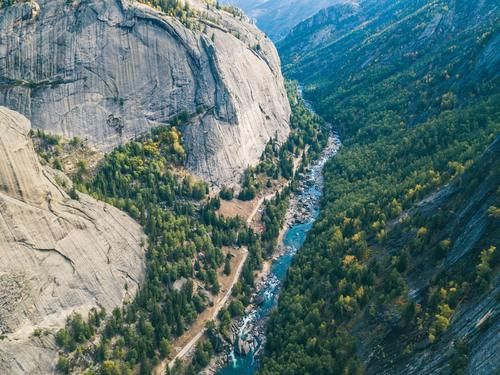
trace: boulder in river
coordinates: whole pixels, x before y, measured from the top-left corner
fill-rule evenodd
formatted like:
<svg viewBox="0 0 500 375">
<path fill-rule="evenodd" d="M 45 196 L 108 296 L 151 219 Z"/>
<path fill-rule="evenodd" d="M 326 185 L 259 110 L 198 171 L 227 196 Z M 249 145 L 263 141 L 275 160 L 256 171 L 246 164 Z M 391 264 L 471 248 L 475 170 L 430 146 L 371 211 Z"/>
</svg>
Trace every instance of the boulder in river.
<svg viewBox="0 0 500 375">
<path fill-rule="evenodd" d="M 243 340 L 240 338 L 238 338 L 238 344 L 236 347 L 236 353 L 242 356 L 247 356 L 250 352 L 252 348 L 250 343 L 245 340 Z"/>
<path fill-rule="evenodd" d="M 254 303 L 258 306 L 262 305 L 263 304 L 265 300 L 263 296 L 259 294 L 257 294 L 254 299 Z"/>
</svg>

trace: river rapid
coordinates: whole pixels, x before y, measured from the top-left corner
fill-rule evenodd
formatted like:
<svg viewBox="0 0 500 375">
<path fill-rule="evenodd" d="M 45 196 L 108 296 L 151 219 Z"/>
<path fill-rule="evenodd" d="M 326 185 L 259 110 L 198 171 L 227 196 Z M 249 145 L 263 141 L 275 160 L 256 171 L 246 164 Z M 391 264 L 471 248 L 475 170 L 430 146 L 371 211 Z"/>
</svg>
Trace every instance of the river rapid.
<svg viewBox="0 0 500 375">
<path fill-rule="evenodd" d="M 259 364 L 259 354 L 264 349 L 265 339 L 265 329 L 271 312 L 277 305 L 282 283 L 295 255 L 303 244 L 310 229 L 319 215 L 323 186 L 323 178 L 322 171 L 326 162 L 337 153 L 341 143 L 337 134 L 332 133 L 327 144 L 320 157 L 306 169 L 300 180 L 299 190 L 291 196 L 289 207 L 286 214 L 285 231 L 282 242 L 278 245 L 280 250 L 273 260 L 270 271 L 258 288 L 257 295 L 254 300 L 258 301 L 247 314 L 233 325 L 235 339 L 225 365 L 217 373 L 221 375 L 232 375 L 253 374 L 257 371 Z"/>
</svg>

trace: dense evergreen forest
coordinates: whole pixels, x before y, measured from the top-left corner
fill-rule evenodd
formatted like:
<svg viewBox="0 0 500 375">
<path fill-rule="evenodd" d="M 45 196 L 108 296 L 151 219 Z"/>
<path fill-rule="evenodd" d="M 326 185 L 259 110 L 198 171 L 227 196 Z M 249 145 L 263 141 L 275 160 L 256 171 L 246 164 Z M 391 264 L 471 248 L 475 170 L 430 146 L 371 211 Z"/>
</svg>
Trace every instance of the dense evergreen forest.
<svg viewBox="0 0 500 375">
<path fill-rule="evenodd" d="M 262 374 L 353 374 L 404 371 L 405 366 L 427 350 L 436 351 L 449 347 L 441 361 L 443 372 L 456 374 L 466 372 L 475 334 L 454 336 L 452 343 L 446 335 L 460 309 L 486 296 L 494 287 L 499 265 L 499 241 L 500 169 L 497 142 L 488 149 L 500 132 L 498 53 L 487 54 L 499 40 L 499 12 L 493 1 L 482 2 L 421 1 L 367 1 L 358 9 L 343 6 L 330 10 L 331 20 L 300 26 L 279 45 L 289 76 L 306 83 L 306 97 L 313 101 L 321 115 L 343 133 L 343 149 L 325 168 L 325 190 L 322 213 L 288 274 L 278 308 L 270 323 Z M 463 238 L 465 223 L 474 215 L 482 218 L 474 233 L 464 232 L 472 238 L 467 244 Z M 314 47 L 313 41 L 331 29 L 331 38 Z M 487 329 L 489 314 L 474 329 Z"/>
</svg>

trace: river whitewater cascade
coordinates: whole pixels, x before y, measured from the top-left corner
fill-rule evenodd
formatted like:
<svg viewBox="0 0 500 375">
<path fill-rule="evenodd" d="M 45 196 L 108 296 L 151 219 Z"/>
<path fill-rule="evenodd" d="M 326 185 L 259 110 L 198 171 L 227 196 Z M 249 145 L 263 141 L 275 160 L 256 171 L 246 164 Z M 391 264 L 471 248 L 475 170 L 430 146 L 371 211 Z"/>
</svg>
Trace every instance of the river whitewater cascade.
<svg viewBox="0 0 500 375">
<path fill-rule="evenodd" d="M 320 157 L 307 168 L 300 180 L 300 185 L 296 193 L 292 195 L 286 215 L 285 227 L 286 231 L 283 237 L 282 243 L 278 245 L 283 249 L 274 259 L 269 273 L 259 289 L 255 300 L 259 301 L 258 305 L 236 323 L 236 338 L 228 357 L 226 365 L 217 372 L 221 375 L 231 375 L 254 374 L 257 370 L 259 365 L 258 356 L 264 348 L 266 326 L 271 312 L 277 305 L 282 283 L 295 255 L 303 244 L 309 231 L 320 214 L 320 205 L 323 187 L 323 176 L 322 172 L 326 162 L 336 154 L 341 144 L 339 136 L 332 132 L 327 144 Z"/>
</svg>

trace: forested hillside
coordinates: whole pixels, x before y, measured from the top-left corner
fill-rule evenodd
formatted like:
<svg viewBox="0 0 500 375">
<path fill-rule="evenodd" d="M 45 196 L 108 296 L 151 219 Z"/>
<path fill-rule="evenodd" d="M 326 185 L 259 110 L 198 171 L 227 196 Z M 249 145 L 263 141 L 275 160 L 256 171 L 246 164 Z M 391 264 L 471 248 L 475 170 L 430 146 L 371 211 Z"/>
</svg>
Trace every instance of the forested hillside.
<svg viewBox="0 0 500 375">
<path fill-rule="evenodd" d="M 288 76 L 305 83 L 305 97 L 310 99 L 323 117 L 342 133 L 344 148 L 326 167 L 323 211 L 289 272 L 278 310 L 271 320 L 262 374 L 401 373 L 409 374 L 452 373 L 490 374 L 499 368 L 498 303 L 500 171 L 499 158 L 500 103 L 499 80 L 500 9 L 496 1 L 439 1 L 420 0 L 392 1 L 366 0 L 358 7 L 343 6 L 331 8 L 321 17 L 302 23 L 279 46 Z"/>
<path fill-rule="evenodd" d="M 82 169 L 73 177 L 78 188 L 125 211 L 142 225 L 148 237 L 147 276 L 136 298 L 122 308 L 116 308 L 107 319 L 104 311 L 91 312 L 86 322 L 79 314 L 68 319 L 67 327 L 56 334 L 56 341 L 65 353 L 59 357 L 58 370 L 63 373 L 99 368 L 100 374 L 127 373 L 138 367 L 141 374 L 151 373 L 159 360 L 168 356 L 172 349 L 171 340 L 184 332 L 220 291 L 217 271 L 224 263 L 223 246 L 247 243 L 247 232 L 240 220 L 219 218 L 213 213 L 218 200 L 206 200 L 208 188 L 206 183 L 187 176 L 183 177 L 176 169 L 181 166 L 186 156 L 179 132 L 175 127 L 164 126 L 156 129 L 148 136 L 120 147 L 108 154 L 92 177 Z M 100 338 L 92 343 L 96 335 Z"/>
</svg>

